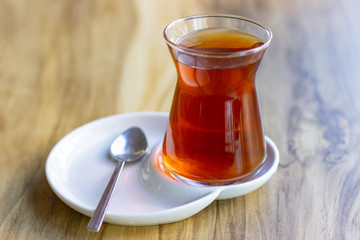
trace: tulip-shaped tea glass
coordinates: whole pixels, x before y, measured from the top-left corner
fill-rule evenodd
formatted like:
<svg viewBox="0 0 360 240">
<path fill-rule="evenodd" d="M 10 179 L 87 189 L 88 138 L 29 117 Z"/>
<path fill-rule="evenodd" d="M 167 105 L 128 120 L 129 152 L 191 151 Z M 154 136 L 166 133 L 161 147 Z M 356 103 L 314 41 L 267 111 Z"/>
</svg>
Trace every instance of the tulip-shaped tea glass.
<svg viewBox="0 0 360 240">
<path fill-rule="evenodd" d="M 262 167 L 266 154 L 266 147 L 255 83 L 256 72 L 263 57 L 270 43 L 272 36 L 271 30 L 254 21 L 242 17 L 227 15 L 200 15 L 179 19 L 169 24 L 164 31 L 164 36 L 175 64 L 178 78 L 162 149 L 164 164 L 175 178 L 194 185 L 223 185 L 247 181 L 256 175 Z"/>
</svg>

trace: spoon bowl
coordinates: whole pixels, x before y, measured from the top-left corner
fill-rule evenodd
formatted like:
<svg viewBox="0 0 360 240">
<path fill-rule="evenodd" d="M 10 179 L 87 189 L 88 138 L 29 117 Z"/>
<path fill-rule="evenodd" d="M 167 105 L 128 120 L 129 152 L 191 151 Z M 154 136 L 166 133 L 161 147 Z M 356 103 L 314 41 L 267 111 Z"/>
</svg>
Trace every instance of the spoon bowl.
<svg viewBox="0 0 360 240">
<path fill-rule="evenodd" d="M 105 213 L 111 198 L 114 189 L 118 180 L 120 174 L 126 162 L 136 161 L 142 158 L 147 154 L 148 150 L 148 144 L 145 135 L 141 129 L 137 127 L 133 127 L 128 129 L 123 132 L 115 139 L 111 145 L 110 150 L 110 155 L 114 160 L 118 161 L 114 171 L 104 192 L 93 215 L 90 220 L 87 229 L 90 231 L 99 231 L 105 216 Z"/>
<path fill-rule="evenodd" d="M 133 127 L 128 129 L 122 133 L 115 139 L 111 145 L 110 150 L 110 155 L 114 160 L 126 162 L 136 161 L 142 158 L 148 151 L 148 146 L 147 141 L 143 132 L 139 127 Z"/>
</svg>

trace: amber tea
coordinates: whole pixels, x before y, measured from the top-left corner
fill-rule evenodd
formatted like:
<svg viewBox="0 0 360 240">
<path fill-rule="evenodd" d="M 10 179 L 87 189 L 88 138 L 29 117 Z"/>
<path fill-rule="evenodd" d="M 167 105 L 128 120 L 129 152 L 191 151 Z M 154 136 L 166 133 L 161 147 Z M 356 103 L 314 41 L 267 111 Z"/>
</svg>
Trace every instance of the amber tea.
<svg viewBox="0 0 360 240">
<path fill-rule="evenodd" d="M 260 38 L 252 34 L 235 29 L 219 28 L 208 28 L 192 32 L 182 37 L 175 44 L 180 48 L 175 50 L 170 49 L 176 66 L 178 77 L 168 124 L 163 144 L 164 163 L 171 172 L 181 179 L 202 183 L 219 184 L 240 181 L 254 174 L 262 165 L 265 155 L 265 142 L 255 85 L 255 75 L 264 51 L 251 53 L 251 50 L 261 47 L 264 43 Z"/>
</svg>

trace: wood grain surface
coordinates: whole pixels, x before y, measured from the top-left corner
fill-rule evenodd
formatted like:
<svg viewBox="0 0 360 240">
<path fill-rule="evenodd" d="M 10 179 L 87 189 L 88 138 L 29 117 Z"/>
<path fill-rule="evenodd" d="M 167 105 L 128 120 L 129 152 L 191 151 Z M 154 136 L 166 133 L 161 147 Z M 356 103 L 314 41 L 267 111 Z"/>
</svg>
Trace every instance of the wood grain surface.
<svg viewBox="0 0 360 240">
<path fill-rule="evenodd" d="M 221 1 L 209 0 L 165 0 L 77 0 L 52 1 L 48 0 L 0 0 L 0 239 L 242 239 L 360 239 L 360 26 L 360 2 L 356 0 L 256 0 L 252 1 L 240 0 Z M 207 13 L 223 13 L 240 15 L 258 20 L 273 29 L 274 38 L 258 72 L 257 85 L 265 131 L 277 144 L 281 157 L 279 170 L 266 185 L 248 195 L 229 200 L 216 201 L 195 216 L 176 223 L 145 227 L 128 227 L 105 224 L 99 233 L 89 233 L 86 229 L 89 218 L 68 207 L 54 194 L 47 182 L 44 169 L 47 156 L 56 142 L 73 129 L 92 120 L 114 114 L 137 111 L 169 111 L 176 79 L 175 69 L 162 36 L 162 30 L 169 22 L 183 16 Z"/>
</svg>

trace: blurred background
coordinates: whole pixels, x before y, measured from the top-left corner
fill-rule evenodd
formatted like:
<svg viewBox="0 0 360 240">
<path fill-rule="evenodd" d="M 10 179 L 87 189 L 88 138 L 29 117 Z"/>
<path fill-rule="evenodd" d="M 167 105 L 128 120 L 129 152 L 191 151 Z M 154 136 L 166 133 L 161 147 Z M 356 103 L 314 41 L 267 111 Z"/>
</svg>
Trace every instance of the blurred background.
<svg viewBox="0 0 360 240">
<path fill-rule="evenodd" d="M 0 0 L 0 239 L 53 239 L 98 238 L 120 236 L 152 239 L 244 239 L 359 239 L 360 213 L 360 164 L 358 150 L 359 142 L 360 82 L 360 39 L 359 16 L 360 4 L 359 0 L 251 0 L 198 0 L 167 1 L 163 0 L 63 0 L 59 1 L 41 0 Z M 278 172 L 268 185 L 253 193 L 236 199 L 214 203 L 201 214 L 179 223 L 143 228 L 130 228 L 107 225 L 101 235 L 89 235 L 85 229 L 88 218 L 67 207 L 54 195 L 46 181 L 44 168 L 47 156 L 54 144 L 71 130 L 88 122 L 109 115 L 138 111 L 169 111 L 176 82 L 176 71 L 162 35 L 163 28 L 174 19 L 190 15 L 211 13 L 234 14 L 254 19 L 268 26 L 273 32 L 273 40 L 258 72 L 257 85 L 265 133 L 275 141 L 280 151 L 281 159 Z M 209 218 L 218 223 L 221 219 L 223 224 L 206 224 Z"/>
</svg>

